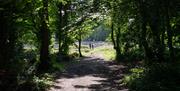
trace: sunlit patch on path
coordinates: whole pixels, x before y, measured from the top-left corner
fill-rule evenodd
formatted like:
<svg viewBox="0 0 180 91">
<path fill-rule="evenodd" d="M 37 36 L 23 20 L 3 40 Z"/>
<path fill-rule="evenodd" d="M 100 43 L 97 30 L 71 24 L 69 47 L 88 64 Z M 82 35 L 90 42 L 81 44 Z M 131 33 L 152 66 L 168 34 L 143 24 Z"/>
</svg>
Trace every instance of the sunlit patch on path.
<svg viewBox="0 0 180 91">
<path fill-rule="evenodd" d="M 103 59 L 96 57 L 82 57 L 84 58 L 77 59 L 77 63 L 74 63 L 70 64 L 66 67 L 66 71 L 57 75 L 57 77 L 52 86 L 48 91 L 128 91 L 125 86 L 123 86 L 121 81 L 120 80 L 123 76 L 123 70 L 126 69 L 126 66 L 121 65 L 117 65 L 113 63 L 108 62 Z"/>
<path fill-rule="evenodd" d="M 63 91 L 89 91 L 93 90 L 93 86 L 92 88 L 93 84 L 94 86 L 99 85 L 102 83 L 98 81 L 104 80 L 108 80 L 106 78 L 96 77 L 90 75 L 86 75 L 88 76 L 84 76 L 75 78 L 67 78 L 57 79 L 55 84 L 53 85 L 56 85 L 52 88 L 51 89 L 50 91 L 60 91 L 58 90 Z"/>
</svg>

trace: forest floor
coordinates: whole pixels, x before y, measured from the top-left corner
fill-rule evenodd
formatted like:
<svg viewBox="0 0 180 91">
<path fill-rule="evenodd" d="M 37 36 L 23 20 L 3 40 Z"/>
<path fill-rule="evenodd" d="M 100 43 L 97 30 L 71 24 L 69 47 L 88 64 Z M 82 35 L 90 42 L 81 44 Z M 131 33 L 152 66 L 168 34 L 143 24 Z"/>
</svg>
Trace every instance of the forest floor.
<svg viewBox="0 0 180 91">
<path fill-rule="evenodd" d="M 57 75 L 53 85 L 49 89 L 48 91 L 128 91 L 128 89 L 123 85 L 122 80 L 123 76 L 128 72 L 128 67 L 122 64 L 118 64 L 113 62 L 107 61 L 106 62 L 103 58 L 103 55 L 95 53 L 96 54 L 92 54 L 88 57 L 84 57 L 76 59 L 76 62 L 73 62 L 67 65 L 64 72 Z"/>
</svg>

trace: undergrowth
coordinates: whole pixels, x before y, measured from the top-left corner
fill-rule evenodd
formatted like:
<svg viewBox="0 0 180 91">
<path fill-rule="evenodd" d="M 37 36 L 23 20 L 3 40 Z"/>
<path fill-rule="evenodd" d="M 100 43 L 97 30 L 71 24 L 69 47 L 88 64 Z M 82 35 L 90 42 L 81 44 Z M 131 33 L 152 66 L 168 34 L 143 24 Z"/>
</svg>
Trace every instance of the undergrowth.
<svg viewBox="0 0 180 91">
<path fill-rule="evenodd" d="M 144 68 L 134 68 L 130 70 L 131 74 L 125 76 L 123 82 L 124 80 L 124 84 L 125 84 L 129 87 L 130 91 L 180 91 L 180 66 L 177 65 L 177 62 L 176 64 L 168 63 L 156 63 L 152 65 Z"/>
</svg>

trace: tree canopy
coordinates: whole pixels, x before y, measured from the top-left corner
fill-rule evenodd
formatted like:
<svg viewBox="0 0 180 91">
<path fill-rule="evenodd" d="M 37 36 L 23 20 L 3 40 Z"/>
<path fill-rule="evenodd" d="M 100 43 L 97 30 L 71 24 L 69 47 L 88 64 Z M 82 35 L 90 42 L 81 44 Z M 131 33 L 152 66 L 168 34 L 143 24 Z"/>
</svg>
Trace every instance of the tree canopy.
<svg viewBox="0 0 180 91">
<path fill-rule="evenodd" d="M 34 76 L 39 76 L 47 72 L 51 72 L 53 68 L 54 62 L 62 62 L 64 61 L 69 62 L 73 59 L 70 53 L 72 46 L 78 47 L 78 52 L 80 57 L 84 57 L 81 51 L 83 41 L 90 41 L 91 46 L 91 42 L 100 40 L 106 42 L 110 42 L 115 50 L 115 62 L 126 62 L 135 60 L 138 61 L 143 61 L 145 69 L 148 69 L 147 74 L 151 74 L 151 67 L 155 65 L 161 65 L 166 63 L 178 66 L 180 50 L 180 0 L 0 0 L 0 72 L 0 88 L 5 91 L 6 90 L 12 91 L 14 87 L 18 87 L 22 80 L 27 82 L 33 79 Z M 132 91 L 145 91 L 145 90 L 136 89 Z M 166 65 L 168 69 L 174 66 L 171 65 L 170 67 Z M 160 91 L 170 91 L 161 89 Z M 153 72 L 157 72 L 154 69 Z M 8 88 L 5 86 L 11 86 Z"/>
</svg>

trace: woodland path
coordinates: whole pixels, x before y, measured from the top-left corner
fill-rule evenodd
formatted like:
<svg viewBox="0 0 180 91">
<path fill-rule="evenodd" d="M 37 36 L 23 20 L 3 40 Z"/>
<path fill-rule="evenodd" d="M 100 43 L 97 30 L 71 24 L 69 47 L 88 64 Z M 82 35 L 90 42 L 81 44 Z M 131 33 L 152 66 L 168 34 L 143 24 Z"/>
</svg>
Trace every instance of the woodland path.
<svg viewBox="0 0 180 91">
<path fill-rule="evenodd" d="M 99 54 L 96 55 L 94 54 L 89 57 L 83 57 L 76 60 L 77 61 L 66 66 L 66 71 L 58 75 L 54 83 L 54 85 L 47 91 L 128 91 L 125 86 L 124 87 L 121 81 L 121 80 L 124 75 L 125 72 L 127 72 L 127 67 L 123 65 L 118 64 L 118 65 L 112 62 L 108 62 L 101 58 L 99 57 L 103 57 Z"/>
</svg>

